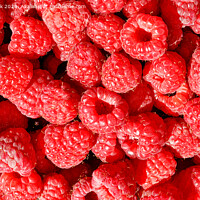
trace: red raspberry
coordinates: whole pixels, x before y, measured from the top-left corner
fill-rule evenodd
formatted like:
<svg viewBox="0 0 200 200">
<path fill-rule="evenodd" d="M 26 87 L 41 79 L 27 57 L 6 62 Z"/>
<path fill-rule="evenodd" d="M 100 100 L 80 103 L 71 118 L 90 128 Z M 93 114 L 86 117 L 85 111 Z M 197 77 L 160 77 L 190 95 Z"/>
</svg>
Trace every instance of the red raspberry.
<svg viewBox="0 0 200 200">
<path fill-rule="evenodd" d="M 143 71 L 143 76 L 144 80 L 148 82 L 154 89 L 163 94 L 168 94 L 173 93 L 184 83 L 186 75 L 186 67 L 185 60 L 179 55 L 175 52 L 169 51 L 167 51 L 164 55 L 159 58 L 145 64 L 145 67 Z"/>
<path fill-rule="evenodd" d="M 33 65 L 33 69 L 36 70 L 36 69 L 40 69 L 40 61 L 37 59 L 32 59 L 34 60 L 29 60 Z"/>
<path fill-rule="evenodd" d="M 6 55 L 10 55 L 10 54 L 8 50 L 8 45 L 10 44 L 2 44 L 0 47 L 0 53 L 2 56 L 3 57 L 8 56 Z"/>
<path fill-rule="evenodd" d="M 34 70 L 33 75 L 33 77 L 27 88 L 25 92 L 19 95 L 16 95 L 9 98 L 10 101 L 15 104 L 22 114 L 26 115 L 28 117 L 32 118 L 36 118 L 40 117 L 40 116 L 37 109 L 36 103 L 42 91 L 43 87 L 45 87 L 53 78 L 49 73 L 48 71 L 39 69 L 38 70 Z"/>
<path fill-rule="evenodd" d="M 44 143 L 45 141 L 45 152 L 47 157 L 57 166 L 61 168 L 70 168 L 79 164 L 84 160 L 92 147 L 95 143 L 95 139 L 93 133 L 86 129 L 81 122 L 75 121 L 61 126 L 55 125 L 48 125 L 45 130 Z"/>
<path fill-rule="evenodd" d="M 93 146 L 92 151 L 95 155 L 97 157 L 103 162 L 107 162 L 109 163 L 114 162 L 120 160 L 124 158 L 124 153 L 117 141 L 117 138 L 116 133 L 109 133 L 105 134 L 99 134 L 97 140 L 96 144 Z"/>
<path fill-rule="evenodd" d="M 154 102 L 153 92 L 151 88 L 147 85 L 147 83 L 143 81 L 143 82 L 138 85 L 135 89 L 130 91 L 127 93 L 123 94 L 123 97 L 127 102 L 129 106 L 129 114 L 131 115 L 135 115 L 146 112 L 151 112 Z"/>
<path fill-rule="evenodd" d="M 200 150 L 200 140 L 194 135 L 193 134 L 191 130 L 185 121 L 181 118 L 166 118 L 165 121 L 167 127 L 168 139 L 166 143 L 166 144 L 175 155 L 176 157 L 181 158 L 190 158 L 197 154 Z"/>
<path fill-rule="evenodd" d="M 3 42 L 4 38 L 4 29 L 1 29 L 0 32 L 0 46 Z"/>
<path fill-rule="evenodd" d="M 194 23 L 195 24 L 191 26 L 192 30 L 197 34 L 200 34 L 200 14 L 198 14 L 196 19 Z M 199 6 L 200 6 L 200 5 L 199 4 Z"/>
<path fill-rule="evenodd" d="M 127 123 L 123 125 L 119 131 L 117 132 L 117 136 L 121 145 L 122 149 L 125 151 L 126 155 L 133 159 L 134 158 L 138 158 L 143 160 L 149 158 L 155 154 L 159 153 L 162 149 L 162 146 L 164 146 L 166 141 L 166 126 L 162 118 L 160 117 L 155 113 L 154 113 L 146 112 L 148 113 L 143 113 L 136 116 L 131 116 L 127 122 Z"/>
<path fill-rule="evenodd" d="M 128 116 L 128 105 L 125 100 L 121 98 L 121 96 L 115 93 L 101 87 L 96 87 L 98 88 L 93 87 L 95 88 L 89 89 L 83 94 L 83 95 L 80 102 L 79 103 L 79 117 L 84 125 L 91 130 L 96 133 L 107 133 L 114 132 L 123 124 L 124 124 Z"/>
<path fill-rule="evenodd" d="M 4 0 L 0 0 L 0 29 L 3 29 L 6 18 L 6 13 L 4 7 L 5 6 L 4 3 L 5 3 Z"/>
<path fill-rule="evenodd" d="M 29 140 L 31 140 L 30 136 L 26 130 L 22 128 L 10 128 L 0 133 L 0 147 L 1 151 L 0 160 L 0 173 L 6 172 L 7 173 L 14 172 L 18 172 L 20 175 L 25 176 L 29 176 L 31 171 L 35 166 L 36 162 L 35 152 L 33 147 Z"/>
<path fill-rule="evenodd" d="M 157 59 L 164 54 L 167 48 L 167 44 L 166 39 L 167 41 L 168 30 L 166 25 L 163 21 L 161 17 L 153 16 L 152 16 L 148 14 L 141 14 L 143 13 L 139 14 L 135 17 L 129 18 L 127 22 L 125 23 L 121 32 L 121 36 L 120 37 L 122 44 L 122 46 L 126 53 L 127 53 L 134 58 L 141 60 L 152 60 Z"/>
<path fill-rule="evenodd" d="M 80 42 L 74 49 L 70 55 L 69 58 L 67 66 L 67 74 L 72 78 L 78 81 L 86 87 L 90 87 L 97 86 L 100 84 L 101 78 L 102 65 L 105 59 L 105 58 L 98 48 L 92 44 L 88 42 Z"/>
<path fill-rule="evenodd" d="M 41 94 L 40 95 L 37 100 L 37 106 L 38 112 L 43 118 L 51 123 L 56 124 L 63 125 L 71 121 L 76 117 L 78 113 L 78 109 L 79 95 L 75 89 L 71 88 L 69 84 L 65 83 L 60 80 L 53 80 L 49 82 L 49 84 L 44 87 Z"/>
<path fill-rule="evenodd" d="M 128 18 L 133 17 L 139 13 L 142 13 L 154 15 L 158 15 L 159 13 L 159 7 L 158 0 L 142 0 L 144 1 L 138 0 L 128 0 L 126 4 L 123 9 L 123 14 Z"/>
<path fill-rule="evenodd" d="M 135 63 L 133 63 L 125 56 L 121 53 L 113 53 L 105 62 L 102 67 L 102 83 L 108 90 L 113 91 L 117 93 L 125 93 L 135 88 L 139 84 L 141 80 L 141 76 L 140 72 L 142 67 L 139 61 L 135 60 Z"/>
<path fill-rule="evenodd" d="M 193 158 L 193 162 L 197 165 L 200 165 L 200 153 L 199 151 L 197 156 L 196 154 Z"/>
<path fill-rule="evenodd" d="M 9 101 L 8 100 L 0 102 L 0 133 L 8 128 L 22 128 L 26 129 L 28 126 L 28 118 L 21 114 L 14 104 L 13 104 Z"/>
<path fill-rule="evenodd" d="M 61 174 L 59 174 L 53 173 L 55 174 L 51 174 L 45 177 L 44 182 L 44 189 L 40 198 L 38 199 L 43 200 L 71 200 L 70 189 L 68 182 L 65 179 Z"/>
<path fill-rule="evenodd" d="M 51 50 L 53 43 L 52 37 L 51 34 L 43 22 L 39 20 L 35 19 L 31 17 L 21 17 L 17 19 L 16 19 L 11 22 L 10 27 L 13 33 L 12 32 L 11 42 L 10 42 L 8 47 L 10 54 L 20 57 L 25 57 L 31 59 L 36 59 L 40 57 L 40 56 L 44 56 L 47 52 Z"/>
<path fill-rule="evenodd" d="M 128 200 L 133 200 L 136 190 L 136 184 L 134 178 L 134 171 L 132 163 L 128 160 L 127 160 L 109 164 L 103 164 L 98 167 L 99 168 L 95 170 L 92 175 L 92 186 L 94 191 L 98 196 L 99 199 L 110 199 L 115 200 L 119 199 Z"/>
<path fill-rule="evenodd" d="M 164 149 L 159 153 L 146 160 L 134 160 L 135 167 L 136 181 L 137 183 L 145 189 L 147 189 L 151 187 L 156 184 L 164 182 L 171 178 L 171 176 L 175 174 L 176 166 L 177 165 L 175 160 L 172 154 Z"/>
<path fill-rule="evenodd" d="M 18 58 L 11 56 L 8 56 L 0 58 L 0 67 L 1 65 L 0 72 L 0 93 L 3 97 L 7 98 L 20 93 L 24 92 L 29 83 L 30 82 L 33 75 L 33 65 L 27 60 L 22 58 Z"/>
<path fill-rule="evenodd" d="M 95 44 L 97 44 L 99 48 L 102 48 L 110 53 L 112 53 L 116 51 L 120 51 L 122 48 L 120 38 L 120 31 L 122 30 L 124 22 L 121 18 L 113 14 L 108 14 L 110 15 L 93 15 L 88 25 L 87 30 L 87 34 Z"/>
</svg>

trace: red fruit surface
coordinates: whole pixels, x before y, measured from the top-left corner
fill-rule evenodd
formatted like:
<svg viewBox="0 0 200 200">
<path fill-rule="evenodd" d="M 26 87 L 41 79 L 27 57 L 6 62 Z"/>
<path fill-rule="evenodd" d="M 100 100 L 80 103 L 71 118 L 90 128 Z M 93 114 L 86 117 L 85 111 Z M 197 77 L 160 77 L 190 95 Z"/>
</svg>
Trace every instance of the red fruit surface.
<svg viewBox="0 0 200 200">
<path fill-rule="evenodd" d="M 4 0 L 0 0 L 0 29 L 4 29 L 3 28 L 6 18 L 6 13 L 4 7 L 5 0 L 4 2 Z"/>
<path fill-rule="evenodd" d="M 29 60 L 33 65 L 33 69 L 36 70 L 36 69 L 40 69 L 40 61 L 37 59 L 32 59 L 34 60 Z"/>
<path fill-rule="evenodd" d="M 200 14 L 198 14 L 196 20 L 195 20 L 193 25 L 191 27 L 193 31 L 197 34 L 200 34 Z"/>
<path fill-rule="evenodd" d="M 0 43 L 1 45 L 4 39 L 4 29 L 0 29 Z"/>
</svg>

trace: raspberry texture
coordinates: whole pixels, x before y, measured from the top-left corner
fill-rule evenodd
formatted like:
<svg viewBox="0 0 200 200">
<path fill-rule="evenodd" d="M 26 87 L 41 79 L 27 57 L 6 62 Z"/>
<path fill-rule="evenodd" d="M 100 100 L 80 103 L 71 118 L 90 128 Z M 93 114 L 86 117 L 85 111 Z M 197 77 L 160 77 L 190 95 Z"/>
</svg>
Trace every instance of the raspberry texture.
<svg viewBox="0 0 200 200">
<path fill-rule="evenodd" d="M 6 13 L 3 7 L 5 2 L 3 1 L 5 0 L 0 0 L 0 7 L 1 5 L 0 12 L 0 29 L 4 29 L 3 28 L 6 18 Z"/>
<path fill-rule="evenodd" d="M 168 30 L 166 25 L 163 21 L 161 17 L 153 16 L 146 14 L 140 13 L 135 17 L 129 18 L 127 22 L 125 23 L 121 32 L 121 34 L 120 38 L 122 43 L 122 47 L 125 51 L 127 53 L 134 58 L 141 60 L 152 60 L 157 59 L 164 54 L 167 48 L 167 42 L 166 42 L 168 34 Z"/>
<path fill-rule="evenodd" d="M 105 133 L 114 132 L 123 124 L 124 124 L 128 116 L 128 105 L 126 102 L 120 95 L 101 87 L 96 87 L 98 88 L 93 87 L 95 88 L 89 89 L 85 92 L 81 98 L 81 100 L 79 103 L 79 117 L 84 125 L 91 130 L 96 133 Z"/>
<path fill-rule="evenodd" d="M 122 48 L 120 38 L 120 31 L 122 30 L 124 22 L 121 18 L 113 14 L 110 14 L 106 15 L 93 15 L 87 27 L 87 34 L 94 43 L 100 48 L 102 48 L 110 53 L 117 52 L 115 51 L 120 51 Z"/>
<path fill-rule="evenodd" d="M 90 87 L 97 86 L 100 84 L 101 78 L 102 65 L 103 65 L 105 58 L 98 48 L 92 44 L 88 42 L 80 42 L 74 49 L 70 55 L 69 58 L 67 66 L 67 74 L 72 78 L 79 82 L 86 87 Z"/>
<path fill-rule="evenodd" d="M 11 173 L 3 173 L 0 178 L 0 186 L 5 195 L 6 198 L 7 196 L 7 199 L 20 200 L 34 200 L 40 197 L 40 195 L 43 189 L 43 184 L 41 178 L 34 169 L 29 176 L 25 177 L 23 177 L 16 173 L 15 172 Z"/>
<path fill-rule="evenodd" d="M 191 27 L 193 31 L 197 34 L 200 34 L 200 14 L 198 14 L 196 19 L 194 23 Z"/>
<path fill-rule="evenodd" d="M 0 173 L 6 172 L 4 173 L 17 172 L 23 176 L 29 176 L 31 172 L 31 171 L 35 166 L 36 162 L 36 158 L 34 149 L 30 141 L 31 140 L 30 136 L 26 130 L 22 128 L 10 128 L 0 133 L 0 147 L 1 151 L 0 160 Z"/>
<path fill-rule="evenodd" d="M 95 139 L 93 133 L 84 127 L 82 123 L 77 121 L 73 121 L 75 122 L 68 123 L 67 125 L 59 125 L 61 126 L 53 125 L 48 125 L 45 129 L 45 134 L 44 138 L 45 146 L 45 152 L 47 157 L 57 166 L 61 168 L 65 168 L 67 169 L 77 165 L 81 163 L 86 157 L 92 147 L 95 143 Z"/>
<path fill-rule="evenodd" d="M 11 56 L 0 57 L 0 94 L 5 98 L 7 98 L 20 93 L 24 92 L 29 83 L 30 82 L 33 75 L 33 65 L 27 60 L 22 58 L 18 58 Z"/>
<path fill-rule="evenodd" d="M 137 87 L 138 84 L 140 83 L 141 79 L 140 69 L 142 68 L 140 62 L 136 61 L 135 59 L 135 63 L 131 63 L 128 58 L 121 53 L 113 53 L 105 62 L 102 67 L 102 83 L 108 90 L 113 91 L 117 93 L 125 93 Z"/>
<path fill-rule="evenodd" d="M 164 146 L 166 141 L 166 126 L 162 118 L 160 117 L 155 113 L 147 112 L 148 113 L 143 113 L 136 116 L 131 116 L 127 122 L 127 123 L 123 125 L 119 131 L 117 132 L 117 136 L 121 145 L 122 149 L 125 151 L 126 155 L 133 159 L 137 157 L 139 159 L 144 160 L 149 158 L 158 153 L 162 150 L 162 146 Z"/>
</svg>

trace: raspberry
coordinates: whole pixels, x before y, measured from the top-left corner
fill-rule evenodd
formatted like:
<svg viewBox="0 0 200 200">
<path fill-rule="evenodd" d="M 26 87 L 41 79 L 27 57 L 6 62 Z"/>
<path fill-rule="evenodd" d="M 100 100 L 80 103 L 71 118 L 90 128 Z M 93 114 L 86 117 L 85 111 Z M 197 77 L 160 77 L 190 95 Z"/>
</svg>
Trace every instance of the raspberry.
<svg viewBox="0 0 200 200">
<path fill-rule="evenodd" d="M 129 115 L 135 115 L 140 114 L 146 112 L 151 112 L 154 102 L 153 92 L 151 88 L 147 85 L 147 83 L 143 81 L 133 90 L 132 90 L 127 93 L 123 94 L 123 97 L 127 102 L 129 106 Z"/>
<path fill-rule="evenodd" d="M 8 56 L 6 55 L 10 55 L 10 54 L 8 50 L 8 45 L 10 44 L 2 44 L 0 47 L 0 53 L 2 56 L 3 57 Z"/>
<path fill-rule="evenodd" d="M 99 50 L 99 49 L 92 44 L 88 42 L 80 42 L 74 49 L 70 55 L 69 58 L 67 66 L 67 74 L 72 78 L 78 81 L 86 87 L 90 87 L 97 86 L 100 84 L 101 78 L 102 65 L 105 59 L 103 55 Z"/>
<path fill-rule="evenodd" d="M 197 165 L 200 165 L 200 151 L 197 156 L 196 154 L 193 158 L 193 162 Z"/>
<path fill-rule="evenodd" d="M 0 133 L 8 128 L 22 128 L 26 129 L 28 126 L 28 118 L 21 114 L 18 110 L 15 105 L 10 102 L 8 100 L 0 102 Z"/>
<path fill-rule="evenodd" d="M 132 200 L 134 197 L 136 190 L 136 184 L 134 178 L 134 171 L 133 166 L 131 162 L 127 160 L 109 164 L 103 164 L 98 167 L 99 168 L 95 170 L 92 175 L 92 183 L 93 191 L 97 194 L 99 199 L 111 199 L 115 200 L 120 199 Z"/>
<path fill-rule="evenodd" d="M 176 166 L 177 165 L 175 160 L 172 154 L 164 149 L 159 153 L 146 160 L 134 160 L 135 167 L 135 171 L 136 177 L 135 175 L 136 181 L 137 183 L 145 189 L 147 189 L 151 187 L 156 184 L 164 182 L 171 178 L 171 176 L 175 174 Z"/>
<path fill-rule="evenodd" d="M 20 93 L 24 92 L 30 81 L 33 75 L 33 65 L 27 60 L 22 58 L 18 58 L 11 56 L 8 56 L 0 58 L 0 67 L 1 65 L 0 72 L 0 94 L 5 98 L 7 98 Z"/>
<path fill-rule="evenodd" d="M 1 29 L 0 32 L 0 44 L 2 44 L 4 39 L 4 29 Z"/>
<path fill-rule="evenodd" d="M 182 85 L 185 80 L 186 74 L 186 67 L 185 60 L 179 55 L 175 52 L 169 51 L 167 51 L 164 55 L 159 58 L 145 64 L 145 67 L 143 71 L 143 76 L 144 80 L 148 82 L 154 89 L 163 94 L 168 94 L 173 93 Z"/>
<path fill-rule="evenodd" d="M 200 140 L 195 136 L 193 134 L 186 122 L 181 118 L 166 118 L 165 121 L 167 127 L 168 139 L 166 143 L 166 144 L 175 155 L 176 157 L 183 158 L 187 158 L 194 157 L 200 150 Z"/>
<path fill-rule="evenodd" d="M 3 28 L 6 18 L 6 13 L 4 9 L 4 0 L 0 0 L 0 29 L 4 29 Z"/>
<path fill-rule="evenodd" d="M 40 69 L 40 61 L 37 59 L 32 59 L 34 60 L 29 60 L 33 65 L 33 69 L 36 70 L 36 69 Z"/>
<path fill-rule="evenodd" d="M 128 58 L 121 53 L 113 53 L 105 62 L 102 67 L 102 83 L 108 90 L 113 91 L 117 93 L 125 93 L 135 88 L 139 84 L 141 80 L 141 76 L 140 71 L 138 68 L 142 68 L 140 63 L 139 62 L 135 60 L 135 63 L 131 63 Z"/>
<path fill-rule="evenodd" d="M 68 183 L 61 174 L 57 174 L 55 173 L 53 174 L 47 175 L 44 180 L 44 189 L 40 198 L 40 200 L 53 200 L 51 199 L 58 200 L 71 200 L 70 193 L 70 188 Z"/>
<path fill-rule="evenodd" d="M 159 7 L 158 0 L 142 0 L 144 1 L 138 0 L 128 0 L 126 4 L 123 9 L 123 14 L 128 18 L 133 17 L 139 13 L 142 13 L 154 15 L 158 15 L 159 13 Z"/>
<path fill-rule="evenodd" d="M 70 85 L 61 81 L 62 80 L 53 80 L 51 81 L 50 81 L 48 85 L 47 85 L 43 88 L 42 92 L 37 100 L 37 106 L 38 112 L 43 118 L 51 123 L 56 124 L 63 125 L 71 121 L 77 116 L 78 112 L 78 108 L 79 96 L 76 90 L 70 87 Z"/>
<path fill-rule="evenodd" d="M 168 30 L 166 25 L 163 21 L 161 17 L 153 16 L 146 14 L 140 13 L 142 14 L 139 14 L 135 17 L 129 18 L 127 22 L 125 23 L 121 32 L 121 34 L 120 38 L 122 43 L 122 47 L 125 51 L 127 53 L 134 58 L 141 60 L 152 60 L 157 59 L 164 54 L 167 48 L 167 44 L 166 39 L 167 41 Z"/>
<path fill-rule="evenodd" d="M 87 34 L 94 43 L 100 48 L 102 48 L 110 53 L 112 53 L 116 51 L 120 51 L 122 48 L 120 38 L 120 31 L 122 30 L 124 22 L 121 18 L 113 14 L 109 14 L 107 15 L 93 15 L 88 25 L 87 30 Z"/>
<path fill-rule="evenodd" d="M 95 145 L 93 146 L 92 151 L 95 155 L 97 157 L 103 162 L 109 162 L 107 163 L 114 162 L 115 162 L 124 158 L 124 153 L 117 141 L 117 137 L 115 133 L 108 133 L 106 134 L 102 134 L 98 135 L 97 141 Z"/>
<path fill-rule="evenodd" d="M 89 89 L 83 94 L 83 95 L 80 102 L 79 103 L 79 117 L 84 125 L 91 130 L 96 133 L 107 133 L 114 132 L 123 124 L 124 124 L 128 116 L 128 105 L 125 100 L 121 98 L 121 96 L 115 93 L 101 87 L 96 87 L 98 88 L 93 87 L 95 88 Z"/>
<path fill-rule="evenodd" d="M 198 14 L 196 19 L 194 23 L 191 27 L 193 31 L 197 34 L 200 34 L 200 14 Z"/>
<path fill-rule="evenodd" d="M 30 142 L 31 139 L 30 136 L 26 130 L 22 128 L 10 128 L 0 133 L 0 147 L 1 151 L 0 160 L 0 173 L 6 172 L 7 173 L 14 172 L 18 172 L 20 175 L 25 176 L 29 176 L 31 172 L 31 170 L 35 167 L 36 161 L 35 152 L 31 143 Z"/>
<path fill-rule="evenodd" d="M 162 146 L 164 146 L 166 141 L 166 126 L 162 118 L 160 117 L 155 113 L 154 113 L 146 112 L 148 113 L 143 113 L 136 116 L 131 116 L 127 122 L 127 123 L 123 125 L 119 131 L 117 132 L 117 136 L 121 145 L 122 149 L 125 151 L 126 155 L 133 159 L 137 157 L 138 158 L 143 160 L 149 158 L 155 154 L 159 153 L 162 149 Z"/>
<path fill-rule="evenodd" d="M 33 77 L 26 90 L 26 91 L 19 95 L 16 95 L 9 98 L 10 101 L 15 104 L 20 112 L 28 117 L 32 118 L 36 118 L 40 117 L 40 116 L 37 109 L 36 103 L 42 91 L 43 87 L 45 87 L 49 82 L 49 81 L 53 79 L 53 78 L 49 73 L 48 71 L 39 69 L 38 70 L 34 70 L 33 75 Z"/>
<path fill-rule="evenodd" d="M 45 152 L 47 157 L 57 166 L 61 168 L 70 168 L 79 164 L 84 160 L 92 147 L 95 143 L 95 139 L 93 133 L 88 130 L 83 126 L 81 122 L 75 121 L 70 123 L 66 125 L 48 125 L 45 129 L 45 134 L 44 138 L 45 146 Z"/>
<path fill-rule="evenodd" d="M 36 172 L 34 169 L 28 177 L 23 177 L 16 173 L 15 172 L 11 173 L 3 173 L 0 178 L 0 186 L 5 195 L 9 197 L 8 199 L 19 200 L 34 200 L 38 198 L 39 198 L 43 188 L 43 184 L 41 178 Z"/>
</svg>

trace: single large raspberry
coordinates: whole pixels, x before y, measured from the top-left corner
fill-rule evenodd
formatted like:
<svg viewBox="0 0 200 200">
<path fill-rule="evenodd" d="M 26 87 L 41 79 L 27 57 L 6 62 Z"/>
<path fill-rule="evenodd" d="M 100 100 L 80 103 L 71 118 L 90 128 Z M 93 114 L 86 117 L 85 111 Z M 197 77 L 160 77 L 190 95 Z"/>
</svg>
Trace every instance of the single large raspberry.
<svg viewBox="0 0 200 200">
<path fill-rule="evenodd" d="M 0 94 L 6 98 L 10 97 L 17 94 L 24 92 L 29 83 L 30 82 L 33 75 L 33 65 L 27 60 L 22 58 L 18 58 L 11 56 L 7 56 L 5 57 L 1 57 L 0 60 Z"/>
<path fill-rule="evenodd" d="M 128 116 L 128 105 L 126 102 L 120 95 L 110 91 L 101 87 L 96 87 L 98 88 L 93 87 L 95 88 L 89 89 L 83 94 L 83 95 L 80 102 L 79 103 L 79 117 L 84 125 L 91 130 L 96 133 L 105 133 L 114 132 L 123 124 L 124 124 Z"/>
<path fill-rule="evenodd" d="M 200 34 L 200 14 L 198 14 L 196 20 L 195 20 L 193 25 L 191 27 L 193 31 L 197 34 Z M 200 6 L 200 5 L 199 4 L 199 6 Z"/>
<path fill-rule="evenodd" d="M 36 118 L 40 117 L 37 107 L 37 100 L 39 97 L 42 91 L 43 87 L 45 87 L 53 78 L 48 71 L 39 69 L 33 71 L 33 77 L 26 90 L 26 91 L 21 94 L 13 96 L 9 98 L 10 101 L 15 104 L 20 112 L 28 117 L 32 118 Z"/>
<path fill-rule="evenodd" d="M 151 187 L 156 184 L 164 182 L 169 179 L 171 178 L 171 176 L 175 174 L 176 166 L 177 164 L 172 154 L 164 149 L 159 153 L 146 160 L 134 160 L 135 171 L 136 177 L 135 175 L 136 181 L 137 183 L 145 189 L 147 189 Z"/>
<path fill-rule="evenodd" d="M 160 117 L 155 113 L 148 112 L 146 113 L 140 114 L 136 116 L 131 116 L 127 122 L 127 123 L 123 125 L 119 131 L 117 132 L 117 136 L 121 145 L 122 149 L 125 151 L 126 155 L 130 157 L 131 158 L 136 158 L 136 157 L 143 160 L 149 158 L 154 155 L 158 153 L 162 150 L 162 146 L 164 146 L 167 138 L 166 137 L 166 126 L 162 118 Z"/>
<path fill-rule="evenodd" d="M 22 128 L 10 128 L 0 133 L 0 147 L 1 151 L 0 158 L 0 173 L 6 172 L 7 173 L 14 172 L 18 172 L 21 176 L 26 176 L 30 175 L 31 171 L 35 166 L 36 162 L 35 152 L 33 147 L 29 140 L 31 140 L 30 136 L 26 130 Z"/>
<path fill-rule="evenodd" d="M 94 144 L 95 144 L 95 139 L 93 133 L 84 127 L 82 123 L 77 121 L 73 121 L 75 122 L 68 123 L 67 125 L 48 125 L 45 129 L 45 134 L 44 138 L 45 146 L 45 152 L 47 157 L 57 166 L 61 168 L 70 168 L 79 164 L 84 160 Z"/>
<path fill-rule="evenodd" d="M 87 30 L 87 34 L 91 39 L 94 43 L 95 43 L 101 48 L 102 48 L 110 53 L 121 50 L 122 48 L 120 38 L 120 31 L 122 30 L 124 22 L 121 18 L 113 14 L 108 14 L 110 15 L 93 15 L 88 25 Z"/>
<path fill-rule="evenodd" d="M 0 187 L 3 192 L 4 192 L 5 198 L 8 197 L 7 199 L 20 200 L 34 200 L 40 197 L 41 193 L 43 189 L 43 184 L 41 178 L 34 169 L 29 176 L 25 177 L 23 177 L 16 173 L 15 172 L 11 173 L 3 173 L 0 177 Z"/>
<path fill-rule="evenodd" d="M 103 65 L 105 58 L 98 48 L 89 42 L 80 42 L 74 49 L 70 55 L 69 58 L 67 66 L 67 74 L 72 78 L 84 85 L 86 87 L 90 87 L 97 86 L 100 84 L 101 78 L 102 65 Z"/>
<path fill-rule="evenodd" d="M 141 60 L 152 60 L 157 59 L 164 54 L 167 48 L 167 42 L 168 30 L 166 25 L 163 21 L 161 17 L 153 16 L 152 16 L 148 14 L 141 14 L 143 13 L 139 14 L 135 17 L 129 18 L 127 22 L 125 23 L 121 32 L 121 36 L 120 37 L 122 44 L 122 46 L 126 53 L 127 53 L 134 58 Z"/>
<path fill-rule="evenodd" d="M 110 199 L 115 200 L 120 199 L 129 200 L 133 200 L 136 190 L 136 184 L 134 178 L 134 171 L 132 163 L 128 160 L 127 160 L 109 164 L 103 164 L 98 167 L 99 168 L 95 170 L 92 175 L 92 186 L 94 191 L 98 196 L 99 199 Z"/>
<path fill-rule="evenodd" d="M 117 93 L 125 93 L 135 88 L 139 84 L 141 80 L 141 76 L 140 72 L 142 67 L 139 61 L 135 60 L 134 64 L 132 60 L 131 62 L 126 56 L 121 53 L 113 53 L 105 62 L 102 67 L 102 83 L 108 90 L 113 91 Z"/>
</svg>

